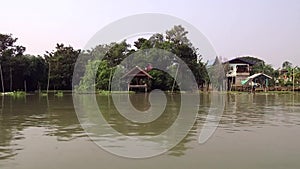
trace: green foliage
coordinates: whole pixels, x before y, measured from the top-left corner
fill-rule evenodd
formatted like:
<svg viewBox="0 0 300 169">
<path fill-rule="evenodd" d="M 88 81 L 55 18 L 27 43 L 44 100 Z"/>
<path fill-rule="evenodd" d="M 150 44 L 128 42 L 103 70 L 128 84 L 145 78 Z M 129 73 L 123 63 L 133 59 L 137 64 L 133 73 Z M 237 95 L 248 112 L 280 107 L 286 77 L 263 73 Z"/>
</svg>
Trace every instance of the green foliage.
<svg viewBox="0 0 300 169">
<path fill-rule="evenodd" d="M 292 86 L 293 85 L 292 81 L 288 81 L 283 85 L 286 86 Z"/>
<path fill-rule="evenodd" d="M 22 91 L 16 91 L 12 92 L 8 92 L 4 94 L 10 96 L 17 98 L 24 97 L 26 96 L 26 92 Z"/>
<path fill-rule="evenodd" d="M 258 58 L 250 56 L 243 56 L 245 57 L 240 57 L 244 60 L 254 64 L 250 72 L 251 75 L 257 73 L 263 73 L 273 77 L 278 77 L 278 72 L 275 72 L 275 71 L 272 66 L 272 65 L 264 63 L 266 62 Z"/>
<path fill-rule="evenodd" d="M 17 38 L 13 38 L 11 34 L 7 35 L 8 34 L 0 34 L 0 55 L 2 58 L 5 57 L 11 57 L 18 56 L 23 54 L 26 48 L 22 46 L 15 45 L 15 43 L 17 40 Z"/>
<path fill-rule="evenodd" d="M 297 83 L 300 84 L 300 68 L 299 67 L 295 67 L 294 70 L 295 82 L 299 82 Z"/>
<path fill-rule="evenodd" d="M 169 41 L 173 42 L 175 44 L 179 45 L 183 45 L 183 44 L 188 46 L 191 47 L 192 47 L 192 45 L 190 41 L 187 37 L 188 31 L 187 31 L 180 25 L 175 25 L 171 30 L 167 30 L 166 33 L 166 39 Z"/>
<path fill-rule="evenodd" d="M 174 69 L 172 73 L 178 69 L 173 67 L 179 62 L 175 60 L 165 52 L 162 51 L 168 51 L 171 55 L 175 54 L 187 64 L 196 78 L 198 85 L 204 84 L 208 78 L 208 77 L 204 62 L 202 64 L 200 55 L 197 52 L 193 47 L 186 35 L 188 32 L 181 26 L 175 26 L 170 31 L 166 31 L 166 35 L 157 33 L 152 35 L 149 39 L 141 38 L 134 42 L 134 46 L 138 49 L 129 49 L 130 45 L 123 41 L 119 43 L 112 43 L 108 45 L 100 45 L 91 51 L 89 51 L 96 59 L 87 63 L 85 73 L 81 80 L 77 89 L 82 92 L 86 91 L 90 91 L 94 88 L 97 90 L 109 90 L 109 83 L 111 76 L 116 70 L 116 66 L 120 64 L 124 59 L 131 54 L 135 56 L 126 59 L 126 62 L 122 63 L 123 66 L 122 71 L 129 71 L 131 66 L 137 65 L 141 67 L 146 67 L 149 62 L 156 63 L 156 66 L 165 69 Z M 164 90 L 171 90 L 173 85 L 174 80 L 170 75 L 165 72 L 154 69 L 148 72 L 153 78 L 148 84 L 150 90 L 157 88 Z M 185 80 L 189 80 L 183 73 L 178 73 L 178 78 Z M 184 67 L 180 66 L 178 72 L 185 72 Z M 164 50 L 150 50 L 146 51 L 146 57 L 145 54 L 145 50 L 150 49 L 155 49 L 155 48 Z M 175 90 L 179 90 L 177 84 L 175 86 Z M 200 62 L 197 62 L 197 58 L 200 59 Z M 97 60 L 98 58 L 103 60 Z"/>
<path fill-rule="evenodd" d="M 104 90 L 100 90 L 99 89 L 98 94 L 108 96 L 106 95 L 110 95 L 110 91 Z"/>
<path fill-rule="evenodd" d="M 62 44 L 57 44 L 55 51 L 49 52 L 45 55 L 44 56 L 48 65 L 48 69 L 50 69 L 50 89 L 71 90 L 72 88 L 72 78 L 75 64 L 78 57 L 80 53 L 80 50 L 75 50 L 73 47 L 69 46 L 67 47 Z"/>
<path fill-rule="evenodd" d="M 58 97 L 63 97 L 63 95 L 64 95 L 62 91 L 57 91 L 54 95 Z"/>
<path fill-rule="evenodd" d="M 38 95 L 41 96 L 48 96 L 48 93 L 42 92 Z"/>
<path fill-rule="evenodd" d="M 13 38 L 12 35 L 6 35 L 0 34 L 0 63 L 2 68 L 3 80 L 4 87 L 5 91 L 25 90 L 25 82 L 26 84 L 26 90 L 32 91 L 37 89 L 37 87 L 42 85 L 45 80 L 45 71 L 46 73 L 45 61 L 43 58 L 30 55 L 23 55 L 24 50 L 25 52 L 25 47 L 21 46 L 15 45 L 17 38 Z M 1 92 L 2 90 L 2 84 L 1 86 Z"/>
<path fill-rule="evenodd" d="M 152 69 L 149 73 L 153 78 L 150 85 L 151 89 L 160 89 L 166 91 L 171 91 L 173 86 L 174 78 L 173 78 L 167 73 L 160 70 L 154 69 Z M 174 89 L 175 90 L 179 90 L 178 86 L 176 85 Z"/>
<path fill-rule="evenodd" d="M 126 71 L 130 70 L 130 67 L 137 65 L 142 68 L 146 67 L 149 63 L 157 63 L 156 66 L 172 72 L 173 76 L 178 67 L 178 74 L 176 78 L 186 81 L 190 80 L 184 73 L 191 70 L 196 80 L 199 87 L 211 83 L 214 87 L 219 88 L 225 77 L 222 73 L 226 66 L 219 63 L 209 67 L 210 77 L 207 70 L 207 64 L 202 62 L 202 58 L 198 50 L 193 45 L 187 37 L 188 33 L 181 25 L 177 25 L 163 33 L 156 33 L 148 38 L 140 38 L 135 41 L 133 49 L 125 40 L 118 43 L 100 44 L 94 48 L 86 51 L 77 50 L 70 46 L 66 46 L 58 43 L 52 52 L 46 52 L 45 57 L 29 55 L 24 55 L 25 47 L 16 45 L 18 39 L 6 34 L 0 34 L 0 65 L 2 69 L 4 90 L 0 84 L 1 91 L 29 91 L 46 89 L 48 77 L 48 72 L 50 72 L 50 90 L 72 90 L 72 82 L 76 85 L 76 90 L 82 92 L 91 91 L 92 89 L 101 90 L 103 94 L 110 89 L 109 85 L 113 74 L 119 70 Z M 174 79 L 168 73 L 153 68 L 149 73 L 154 78 L 148 82 L 149 90 L 157 88 L 167 91 L 172 90 Z M 250 74 L 259 73 L 263 73 L 278 78 L 280 74 L 279 70 L 274 70 L 271 65 L 267 64 L 261 59 L 249 56 L 243 57 L 243 59 L 254 64 Z M 295 76 L 295 82 L 300 83 L 300 68 L 293 68 L 292 63 L 285 61 L 282 66 L 287 72 L 288 77 Z M 169 56 L 175 54 L 187 65 L 189 69 L 184 68 L 179 61 Z M 73 75 L 75 64 L 77 62 L 76 69 L 83 70 Z M 122 63 L 122 69 L 117 69 L 120 64 L 126 57 L 126 61 Z M 175 84 L 175 90 L 179 90 L 179 84 Z M 64 94 L 59 92 L 54 95 L 61 96 Z M 170 54 L 162 53 L 162 50 L 170 52 Z M 135 55 L 131 59 L 127 58 L 131 54 Z M 274 84 L 274 80 L 270 80 L 270 85 Z M 163 49 L 161 50 L 148 50 L 150 49 Z M 82 56 L 77 60 L 80 53 Z M 76 81 L 72 81 L 75 76 Z M 284 83 L 281 79 L 280 84 Z"/>
<path fill-rule="evenodd" d="M 101 62 L 100 60 L 98 67 L 96 77 L 96 88 L 102 90 L 110 90 L 109 85 L 109 81 L 112 79 L 110 79 L 114 72 L 115 71 L 115 67 L 112 67 L 114 68 L 109 67 L 108 62 L 106 60 L 102 60 Z"/>
<path fill-rule="evenodd" d="M 136 52 L 137 54 L 140 50 L 154 48 L 162 49 L 170 52 L 174 54 L 184 61 L 191 70 L 194 75 L 199 86 L 203 86 L 204 83 L 209 81 L 208 74 L 207 75 L 206 65 L 201 60 L 202 58 L 200 54 L 198 54 L 196 49 L 192 45 L 192 44 L 187 37 L 188 32 L 180 25 L 175 26 L 170 30 L 166 31 L 166 35 L 158 34 L 154 34 L 148 39 L 143 38 L 139 38 L 135 43 L 134 41 L 134 46 L 138 49 Z M 159 63 L 158 67 L 162 67 L 166 68 L 171 66 L 176 63 L 176 60 L 168 60 L 168 56 L 162 55 L 155 53 L 150 53 L 154 51 L 149 51 L 147 59 L 151 61 L 151 56 L 159 56 L 162 58 L 155 58 L 155 63 Z M 183 67 L 179 67 L 179 72 L 186 72 Z M 161 84 L 160 88 L 165 88 L 169 89 L 169 86 L 162 86 Z M 187 76 L 181 76 L 179 73 L 180 78 L 183 79 Z M 159 85 L 159 80 L 158 82 L 156 78 L 156 81 Z M 158 50 L 153 52 L 159 52 Z M 164 82 L 168 84 L 168 81 Z M 148 61 L 145 61 L 145 65 L 146 63 Z M 160 76 L 162 74 L 157 74 Z"/>
<path fill-rule="evenodd" d="M 282 65 L 282 68 L 287 69 L 292 67 L 292 63 L 288 61 L 284 61 Z"/>
<path fill-rule="evenodd" d="M 86 92 L 91 91 L 95 89 L 100 90 L 109 90 L 109 79 L 114 72 L 115 71 L 115 67 L 112 68 L 108 66 L 108 61 L 106 60 L 95 60 L 93 61 L 89 61 L 87 65 L 86 66 L 86 70 L 84 75 L 77 89 L 78 92 Z"/>
<path fill-rule="evenodd" d="M 100 65 L 100 60 L 95 60 L 93 61 L 88 61 L 88 63 L 87 63 L 84 75 L 81 80 L 79 86 L 76 87 L 77 92 L 87 92 L 95 89 L 95 83 L 96 73 L 98 73 L 94 70 L 97 70 L 99 63 Z"/>
<path fill-rule="evenodd" d="M 275 71 L 271 65 L 267 64 L 265 64 L 264 60 L 263 62 L 259 62 L 257 63 L 252 67 L 251 74 L 259 73 L 263 73 L 273 77 L 274 75 L 275 77 Z"/>
<path fill-rule="evenodd" d="M 130 45 L 125 42 L 127 41 L 123 41 L 120 43 L 114 43 L 110 44 L 111 47 L 109 49 L 105 54 L 103 60 L 106 60 L 109 67 L 114 67 L 120 64 L 121 62 L 127 55 L 128 54 Z"/>
</svg>

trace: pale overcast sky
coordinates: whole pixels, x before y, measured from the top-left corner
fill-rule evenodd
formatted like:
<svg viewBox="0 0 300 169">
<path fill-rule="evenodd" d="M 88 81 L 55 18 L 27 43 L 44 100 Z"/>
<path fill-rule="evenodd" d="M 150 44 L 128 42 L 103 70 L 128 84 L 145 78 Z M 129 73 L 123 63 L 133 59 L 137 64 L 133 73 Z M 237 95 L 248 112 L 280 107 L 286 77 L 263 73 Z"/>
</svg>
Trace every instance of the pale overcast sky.
<svg viewBox="0 0 300 169">
<path fill-rule="evenodd" d="M 15 37 L 19 38 L 18 43 L 26 47 L 26 53 L 38 55 L 43 55 L 46 50 L 50 51 L 55 48 L 56 43 L 62 43 L 73 46 L 75 48 L 83 48 L 89 39 L 99 30 L 110 23 L 126 16 L 143 13 L 159 13 L 171 15 L 182 19 L 192 24 L 208 38 L 215 48 L 219 56 L 230 59 L 242 55 L 253 55 L 258 57 L 273 65 L 276 68 L 280 66 L 284 60 L 288 60 L 296 65 L 300 65 L 300 0 L 204 0 L 185 1 L 173 0 L 166 1 L 160 0 L 131 0 L 123 1 L 109 0 L 105 1 L 97 0 L 79 0 L 75 1 L 67 0 L 1 0 L 0 7 L 0 33 L 11 34 Z"/>
</svg>

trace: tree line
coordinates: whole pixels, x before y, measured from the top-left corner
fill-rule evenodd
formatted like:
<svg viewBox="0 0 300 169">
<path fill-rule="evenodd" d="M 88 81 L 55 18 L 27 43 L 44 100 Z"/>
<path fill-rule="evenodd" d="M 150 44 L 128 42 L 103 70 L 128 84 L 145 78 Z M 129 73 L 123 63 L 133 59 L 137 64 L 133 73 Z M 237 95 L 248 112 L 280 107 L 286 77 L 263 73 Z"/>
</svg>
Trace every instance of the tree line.
<svg viewBox="0 0 300 169">
<path fill-rule="evenodd" d="M 68 90 L 72 89 L 72 77 L 74 65 L 79 54 L 81 50 L 76 50 L 70 46 L 65 46 L 62 44 L 57 44 L 54 51 L 47 52 L 42 56 L 36 56 L 27 54 L 23 54 L 27 48 L 16 44 L 17 38 L 15 38 L 10 34 L 0 34 L 0 80 L 1 82 L 0 89 L 2 92 L 17 91 L 26 91 L 45 90 L 48 88 L 51 90 L 55 89 L 64 90 Z"/>
<path fill-rule="evenodd" d="M 187 32 L 181 25 L 175 26 L 171 29 L 166 31 L 165 34 L 157 33 L 148 38 L 138 38 L 134 43 L 132 48 L 125 40 L 119 43 L 106 44 L 97 46 L 91 51 L 86 51 L 82 53 L 86 55 L 86 59 L 90 55 L 97 59 L 90 60 L 87 63 L 85 73 L 79 85 L 79 90 L 83 91 L 88 90 L 93 86 L 91 79 L 95 72 L 93 71 L 97 66 L 98 68 L 96 73 L 95 88 L 99 90 L 109 90 L 109 83 L 111 76 L 116 70 L 120 69 L 124 72 L 129 72 L 133 66 L 139 66 L 143 69 L 146 68 L 149 62 L 155 62 L 159 68 L 166 68 L 175 74 L 178 78 L 188 80 L 184 74 L 180 73 L 176 74 L 176 72 L 184 72 L 188 71 L 183 66 L 178 63 L 180 62 L 171 56 L 167 57 L 168 53 L 163 52 L 159 50 L 168 51 L 170 54 L 174 54 L 184 62 L 192 72 L 198 85 L 196 87 L 205 85 L 203 84 L 208 81 L 208 74 L 206 70 L 206 63 L 204 63 L 198 49 L 195 48 L 187 37 Z M 174 85 L 174 78 L 169 75 L 165 72 L 155 68 L 148 71 L 148 72 L 153 78 L 148 84 L 150 90 L 158 88 L 162 90 L 172 90 L 173 88 L 178 91 L 178 84 Z M 101 60 L 96 58 L 98 56 L 103 56 Z M 151 49 L 159 49 L 157 50 L 149 50 Z M 135 57 L 128 57 L 132 55 Z M 120 65 L 122 61 L 122 67 Z"/>
<path fill-rule="evenodd" d="M 58 90 L 72 90 L 72 80 L 75 64 L 79 56 L 85 58 L 82 67 L 85 70 L 83 74 L 76 74 L 73 76 L 78 76 L 80 80 L 76 83 L 80 89 L 84 90 L 89 88 L 93 85 L 97 90 L 108 90 L 109 83 L 112 72 L 116 71 L 117 67 L 124 59 L 133 54 L 144 50 L 156 48 L 164 50 L 173 53 L 186 63 L 186 64 L 193 73 L 198 86 L 200 88 L 211 83 L 207 70 L 207 64 L 203 61 L 200 53 L 201 49 L 196 49 L 187 37 L 188 32 L 182 26 L 178 25 L 163 33 L 157 33 L 148 38 L 140 38 L 136 40 L 132 46 L 125 41 L 106 44 L 100 44 L 93 49 L 87 50 L 74 49 L 73 47 L 58 43 L 53 51 L 46 51 L 45 54 L 36 56 L 27 54 L 24 54 L 26 47 L 20 45 L 16 45 L 17 39 L 10 34 L 0 34 L 0 91 L 4 92 L 13 91 Z M 155 69 L 148 72 L 153 78 L 151 82 L 151 89 L 158 88 L 164 90 L 172 90 L 174 79 L 165 72 Z M 271 65 L 267 64 L 262 60 L 249 57 L 248 59 L 255 60 L 257 64 L 254 65 L 251 74 L 262 72 L 274 77 L 279 77 L 279 71 L 274 69 Z M 160 61 L 163 66 L 169 67 L 175 71 L 174 65 L 175 61 L 172 60 L 169 62 Z M 290 75 L 293 68 L 291 63 L 285 62 L 283 66 L 288 70 L 288 75 Z M 96 68 L 96 75 L 95 84 L 89 84 L 92 82 L 89 79 L 93 74 Z M 104 57 L 101 59 L 90 59 L 100 55 Z M 299 78 L 300 72 L 295 76 Z M 135 64 L 133 59 L 130 64 Z M 178 70 L 184 72 L 188 70 Z"/>
<path fill-rule="evenodd" d="M 5 92 L 23 90 L 21 91 L 47 90 L 72 90 L 72 79 L 74 67 L 79 54 L 89 60 L 90 56 L 101 55 L 105 57 L 101 60 L 91 60 L 84 65 L 85 74 L 79 75 L 81 80 L 82 88 L 88 87 L 93 84 L 84 83 L 84 80 L 88 78 L 89 69 L 94 69 L 93 64 L 98 64 L 95 86 L 99 90 L 107 90 L 111 70 L 115 70 L 116 66 L 120 64 L 126 57 L 141 50 L 156 48 L 166 50 L 175 54 L 183 60 L 187 64 L 194 74 L 199 85 L 202 85 L 207 80 L 207 73 L 205 69 L 205 63 L 201 61 L 200 53 L 193 47 L 186 35 L 188 32 L 181 26 L 175 26 L 170 30 L 166 31 L 166 35 L 157 33 L 149 38 L 140 38 L 134 42 L 133 47 L 125 41 L 117 43 L 105 44 L 100 44 L 93 49 L 84 51 L 62 44 L 57 44 L 53 51 L 46 51 L 43 56 L 37 56 L 24 54 L 26 47 L 15 45 L 17 40 L 12 35 L 0 34 L 0 80 L 3 85 L 0 85 L 0 89 Z M 151 70 L 150 74 L 154 77 L 153 82 L 153 88 L 161 88 L 169 91 L 173 84 L 173 78 L 158 70 Z M 197 58 L 200 59 L 200 62 L 197 62 Z"/>
</svg>

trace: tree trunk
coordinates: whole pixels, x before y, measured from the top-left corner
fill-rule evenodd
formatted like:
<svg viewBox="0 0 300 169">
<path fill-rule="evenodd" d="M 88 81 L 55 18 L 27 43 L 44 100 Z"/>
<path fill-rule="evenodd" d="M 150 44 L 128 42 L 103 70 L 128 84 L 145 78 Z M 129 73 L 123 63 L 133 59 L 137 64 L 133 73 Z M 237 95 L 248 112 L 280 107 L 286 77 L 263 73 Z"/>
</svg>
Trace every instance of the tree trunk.
<svg viewBox="0 0 300 169">
<path fill-rule="evenodd" d="M 40 82 L 38 80 L 38 86 L 37 84 L 38 92 L 38 93 L 42 93 L 41 92 Z"/>
<path fill-rule="evenodd" d="M 207 87 L 206 90 L 209 91 L 210 85 L 210 83 L 207 83 Z"/>
<path fill-rule="evenodd" d="M 49 62 L 48 75 L 47 89 L 47 93 L 48 95 L 50 81 L 50 62 Z"/>
<path fill-rule="evenodd" d="M 27 89 L 26 80 L 24 80 L 24 91 L 27 92 Z"/>
<path fill-rule="evenodd" d="M 10 92 L 12 92 L 12 68 L 10 66 Z"/>
<path fill-rule="evenodd" d="M 112 72 L 112 68 L 110 71 L 109 83 L 108 86 L 108 92 L 111 93 L 111 84 Z"/>
<path fill-rule="evenodd" d="M 177 78 L 179 67 L 179 63 L 177 67 L 177 68 L 174 79 L 171 91 L 172 95 L 174 90 L 174 89 Z"/>
</svg>

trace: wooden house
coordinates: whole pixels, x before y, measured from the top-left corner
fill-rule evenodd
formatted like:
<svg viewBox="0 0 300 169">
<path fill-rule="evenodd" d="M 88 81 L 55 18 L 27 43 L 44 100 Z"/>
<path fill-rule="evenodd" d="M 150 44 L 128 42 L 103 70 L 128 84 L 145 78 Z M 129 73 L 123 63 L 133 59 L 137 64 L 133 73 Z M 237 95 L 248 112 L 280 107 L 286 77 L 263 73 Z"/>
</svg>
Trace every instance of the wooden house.
<svg viewBox="0 0 300 169">
<path fill-rule="evenodd" d="M 137 90 L 141 89 L 145 92 L 147 92 L 149 85 L 149 80 L 152 79 L 152 76 L 146 72 L 147 71 L 142 69 L 138 66 L 136 66 L 130 70 L 121 77 L 122 81 L 126 83 L 128 91 L 133 90 Z"/>
<path fill-rule="evenodd" d="M 226 72 L 226 77 L 228 89 L 229 90 L 240 88 L 242 87 L 242 81 L 246 79 L 250 76 L 250 72 L 252 67 L 255 63 L 248 60 L 244 58 L 238 58 L 240 57 L 236 58 L 235 58 L 224 63 L 223 63 L 226 68 L 225 70 Z"/>
</svg>

